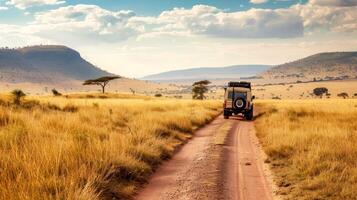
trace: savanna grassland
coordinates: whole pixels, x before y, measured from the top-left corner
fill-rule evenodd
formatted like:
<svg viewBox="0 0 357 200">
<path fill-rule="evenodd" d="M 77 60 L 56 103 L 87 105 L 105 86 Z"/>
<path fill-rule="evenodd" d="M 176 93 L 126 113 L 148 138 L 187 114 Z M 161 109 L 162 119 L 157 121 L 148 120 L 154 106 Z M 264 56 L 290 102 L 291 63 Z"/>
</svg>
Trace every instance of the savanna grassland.
<svg viewBox="0 0 357 200">
<path fill-rule="evenodd" d="M 19 105 L 15 105 L 9 96 L 2 96 L 0 103 L 0 199 L 34 199 L 38 200 L 61 199 L 81 200 L 110 199 L 126 199 L 133 195 L 140 184 L 145 182 L 158 164 L 172 155 L 176 147 L 189 139 L 195 129 L 204 125 L 216 117 L 221 111 L 221 101 L 206 101 L 178 100 L 141 97 L 130 97 L 126 95 L 116 95 L 98 96 L 90 95 L 73 95 L 65 97 L 27 97 Z"/>
<path fill-rule="evenodd" d="M 279 194 L 285 199 L 304 199 L 308 200 L 315 199 L 357 199 L 357 100 L 349 99 L 344 100 L 339 99 L 317 100 L 286 100 L 278 101 L 268 100 L 256 102 L 259 108 L 261 113 L 256 120 L 257 135 L 262 143 L 264 149 L 268 156 L 266 162 L 270 163 L 279 188 Z"/>
</svg>

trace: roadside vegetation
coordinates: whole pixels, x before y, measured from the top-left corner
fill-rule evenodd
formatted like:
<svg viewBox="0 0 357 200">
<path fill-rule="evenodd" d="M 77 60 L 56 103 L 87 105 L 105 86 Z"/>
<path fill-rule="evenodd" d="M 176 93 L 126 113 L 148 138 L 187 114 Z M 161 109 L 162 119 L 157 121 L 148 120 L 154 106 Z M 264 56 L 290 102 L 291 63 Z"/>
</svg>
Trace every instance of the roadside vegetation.
<svg viewBox="0 0 357 200">
<path fill-rule="evenodd" d="M 62 199 L 80 200 L 111 199 L 127 199 L 135 192 L 138 186 L 146 181 L 157 165 L 172 155 L 176 147 L 189 139 L 195 130 L 215 118 L 221 112 L 221 102 L 215 101 L 173 100 L 162 98 L 137 97 L 129 99 L 124 95 L 112 95 L 96 96 L 91 94 L 65 95 L 53 97 L 31 97 L 13 94 L 14 96 L 2 95 L 0 102 L 0 199 Z"/>
<path fill-rule="evenodd" d="M 357 199 L 357 100 L 351 99 L 319 99 L 315 100 L 282 100 L 278 101 L 270 100 L 260 101 L 256 104 L 259 108 L 261 113 L 257 118 L 256 123 L 257 133 L 268 156 L 266 162 L 270 163 L 280 189 L 279 193 L 285 199 Z"/>
</svg>

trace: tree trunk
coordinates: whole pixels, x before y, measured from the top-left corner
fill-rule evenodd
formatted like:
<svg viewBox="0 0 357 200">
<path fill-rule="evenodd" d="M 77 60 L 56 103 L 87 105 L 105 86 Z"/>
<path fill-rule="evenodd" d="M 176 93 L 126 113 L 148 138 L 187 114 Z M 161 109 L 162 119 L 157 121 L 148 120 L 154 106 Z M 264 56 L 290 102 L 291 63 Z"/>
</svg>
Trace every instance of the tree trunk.
<svg viewBox="0 0 357 200">
<path fill-rule="evenodd" d="M 102 87 L 102 92 L 104 95 L 105 91 L 105 85 L 101 85 Z"/>
</svg>

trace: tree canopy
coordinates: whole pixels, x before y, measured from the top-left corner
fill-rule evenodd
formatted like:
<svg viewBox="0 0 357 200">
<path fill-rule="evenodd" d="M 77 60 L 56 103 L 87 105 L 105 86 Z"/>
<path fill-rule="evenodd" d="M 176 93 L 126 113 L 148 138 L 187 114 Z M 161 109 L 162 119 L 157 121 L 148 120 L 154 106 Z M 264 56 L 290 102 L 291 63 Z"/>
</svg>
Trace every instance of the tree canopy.
<svg viewBox="0 0 357 200">
<path fill-rule="evenodd" d="M 27 95 L 21 90 L 17 89 L 13 90 L 11 93 L 13 96 L 13 100 L 15 104 L 19 104 L 21 103 L 21 99 Z"/>
<path fill-rule="evenodd" d="M 96 79 L 91 79 L 87 80 L 82 84 L 85 85 L 98 85 L 102 87 L 102 93 L 105 93 L 105 88 L 110 81 L 113 80 L 121 78 L 120 76 L 103 76 L 105 77 L 101 77 Z"/>
<path fill-rule="evenodd" d="M 211 82 L 207 80 L 204 80 L 196 82 L 192 85 L 193 99 L 200 99 L 202 100 L 206 98 L 204 94 L 207 92 L 208 92 L 208 87 L 207 87 Z"/>
<path fill-rule="evenodd" d="M 322 97 L 323 94 L 327 94 L 326 95 L 328 94 L 328 89 L 324 87 L 318 87 L 320 88 L 316 88 L 313 90 L 313 94 L 317 96 Z"/>
</svg>

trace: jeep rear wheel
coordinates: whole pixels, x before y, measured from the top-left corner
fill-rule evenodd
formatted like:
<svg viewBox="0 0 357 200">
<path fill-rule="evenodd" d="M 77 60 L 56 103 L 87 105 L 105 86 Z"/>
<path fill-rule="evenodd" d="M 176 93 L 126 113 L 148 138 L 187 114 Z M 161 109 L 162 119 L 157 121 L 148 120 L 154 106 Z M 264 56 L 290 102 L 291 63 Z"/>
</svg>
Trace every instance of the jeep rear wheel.
<svg viewBox="0 0 357 200">
<path fill-rule="evenodd" d="M 231 117 L 231 113 L 229 111 L 225 110 L 224 111 L 223 116 L 224 114 L 224 119 L 228 119 L 229 117 L 230 115 Z"/>
<path fill-rule="evenodd" d="M 246 113 L 245 113 L 244 117 L 248 120 L 253 120 L 253 110 L 254 112 L 253 107 Z"/>
<path fill-rule="evenodd" d="M 237 98 L 234 102 L 234 105 L 233 105 L 236 110 L 237 113 L 241 112 L 246 106 L 246 102 L 245 99 L 241 98 Z"/>
</svg>

